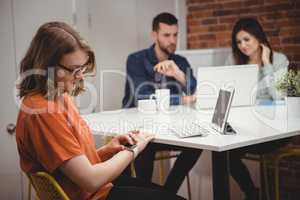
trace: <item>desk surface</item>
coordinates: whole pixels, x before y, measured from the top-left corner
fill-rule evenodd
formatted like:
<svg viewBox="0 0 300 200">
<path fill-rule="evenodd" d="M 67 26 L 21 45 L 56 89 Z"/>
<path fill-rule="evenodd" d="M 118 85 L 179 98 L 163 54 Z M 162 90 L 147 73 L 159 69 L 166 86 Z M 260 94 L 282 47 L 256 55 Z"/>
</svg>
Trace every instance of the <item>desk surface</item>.
<svg viewBox="0 0 300 200">
<path fill-rule="evenodd" d="M 94 134 L 107 135 L 111 135 L 125 133 L 131 130 L 139 129 L 156 134 L 155 138 L 153 142 L 196 148 L 214 151 L 224 151 L 250 145 L 298 135 L 300 135 L 300 118 L 288 119 L 285 106 L 258 106 L 236 107 L 231 108 L 228 120 L 232 127 L 236 130 L 237 134 L 233 135 L 224 135 L 217 133 L 211 133 L 206 136 L 193 137 L 183 139 L 176 136 L 168 127 L 189 122 L 193 120 L 207 121 L 211 121 L 212 114 L 212 110 L 196 110 L 192 108 L 184 106 L 173 106 L 168 113 L 144 114 L 140 113 L 136 108 L 95 113 L 83 116 Z"/>
</svg>

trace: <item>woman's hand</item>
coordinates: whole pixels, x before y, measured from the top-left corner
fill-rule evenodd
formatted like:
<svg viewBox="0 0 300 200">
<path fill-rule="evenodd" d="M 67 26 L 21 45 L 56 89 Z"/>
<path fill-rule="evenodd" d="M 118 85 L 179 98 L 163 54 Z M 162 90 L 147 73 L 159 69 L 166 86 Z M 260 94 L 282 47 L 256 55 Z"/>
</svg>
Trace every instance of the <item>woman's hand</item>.
<svg viewBox="0 0 300 200">
<path fill-rule="evenodd" d="M 137 131 L 131 131 L 133 132 L 128 132 L 130 133 L 115 136 L 106 146 L 112 152 L 117 153 L 125 149 L 125 146 L 123 145 L 127 144 L 134 145 L 136 143 L 132 135 Z"/>
<path fill-rule="evenodd" d="M 147 133 L 136 131 L 134 133 L 133 131 L 131 135 L 130 135 L 134 141 L 137 146 L 138 150 L 138 154 L 139 153 L 144 150 L 144 149 L 147 145 L 154 137 L 156 135 Z"/>
<path fill-rule="evenodd" d="M 270 60 L 270 56 L 271 52 L 270 48 L 263 44 L 261 44 L 262 49 L 262 53 L 261 57 L 262 56 L 261 58 L 264 66 L 271 63 Z"/>
<path fill-rule="evenodd" d="M 121 151 L 125 149 L 124 144 L 137 144 L 136 150 L 134 150 L 133 155 L 135 156 L 146 147 L 147 144 L 153 139 L 154 135 L 143 133 L 139 133 L 139 131 L 132 131 L 126 134 L 120 135 L 113 138 L 108 144 L 103 147 L 107 149 L 102 149 L 104 155 L 107 151 L 111 151 L 112 149 L 118 153 L 103 162 L 92 164 L 89 160 L 84 154 L 82 155 L 76 156 L 70 159 L 65 162 L 60 166 L 60 170 L 74 182 L 83 188 L 92 193 L 99 189 L 103 185 L 116 179 L 128 165 L 132 160 L 132 155 L 125 151 Z M 103 157 L 100 157 L 102 161 Z"/>
</svg>

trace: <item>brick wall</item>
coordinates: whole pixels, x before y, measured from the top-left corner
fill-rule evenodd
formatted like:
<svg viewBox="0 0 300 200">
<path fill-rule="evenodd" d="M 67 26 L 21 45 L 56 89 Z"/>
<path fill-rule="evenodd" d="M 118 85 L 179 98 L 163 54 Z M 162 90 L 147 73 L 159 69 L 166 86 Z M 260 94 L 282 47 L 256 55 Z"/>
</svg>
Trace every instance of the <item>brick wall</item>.
<svg viewBox="0 0 300 200">
<path fill-rule="evenodd" d="M 300 0 L 186 0 L 188 13 L 187 14 L 187 45 L 189 49 L 227 47 L 231 47 L 231 33 L 234 23 L 241 17 L 256 17 L 262 25 L 274 50 L 280 51 L 287 55 L 292 64 L 291 67 L 300 69 Z"/>
<path fill-rule="evenodd" d="M 221 47 L 231 47 L 231 33 L 234 23 L 241 17 L 255 17 L 262 25 L 274 50 L 282 52 L 287 55 L 291 63 L 290 67 L 300 69 L 300 0 L 186 0 L 187 4 L 187 43 L 188 49 L 218 48 Z M 300 157 L 296 158 L 288 159 L 281 163 L 281 185 L 280 187 L 282 200 L 294 200 L 299 199 L 300 191 Z M 294 143 L 300 145 L 300 138 L 295 138 Z"/>
</svg>

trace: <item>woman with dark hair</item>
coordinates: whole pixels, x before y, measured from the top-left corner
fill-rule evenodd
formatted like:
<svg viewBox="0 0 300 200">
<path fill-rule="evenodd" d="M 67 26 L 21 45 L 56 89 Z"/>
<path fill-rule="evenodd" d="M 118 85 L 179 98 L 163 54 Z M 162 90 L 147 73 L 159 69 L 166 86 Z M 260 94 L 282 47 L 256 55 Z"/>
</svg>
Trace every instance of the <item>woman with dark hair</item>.
<svg viewBox="0 0 300 200">
<path fill-rule="evenodd" d="M 21 80 L 18 86 L 21 104 L 17 121 L 16 136 L 17 145 L 20 157 L 20 164 L 23 171 L 29 174 L 44 170 L 54 176 L 71 200 L 113 200 L 126 199 L 139 200 L 174 199 L 178 200 L 182 198 L 166 191 L 159 186 L 129 177 L 119 176 L 128 165 L 146 146 L 155 136 L 135 131 L 114 137 L 108 144 L 96 149 L 91 131 L 80 115 L 71 97 L 78 95 L 84 88 L 84 76 L 95 71 L 95 55 L 89 46 L 72 27 L 62 22 L 50 22 L 41 26 L 34 37 L 26 54 L 22 60 L 20 72 Z M 132 145 L 129 149 L 128 145 Z"/>
<path fill-rule="evenodd" d="M 232 33 L 232 51 L 233 55 L 229 57 L 226 63 L 227 65 L 236 64 L 257 64 L 259 68 L 258 73 L 258 79 L 256 99 L 259 100 L 275 100 L 279 98 L 275 91 L 275 80 L 280 78 L 287 69 L 289 62 L 284 54 L 273 51 L 270 44 L 267 39 L 262 27 L 256 19 L 252 18 L 243 18 L 238 20 L 234 26 Z M 242 161 L 242 159 L 246 153 L 263 154 L 272 152 L 287 144 L 290 139 L 287 139 L 255 145 L 229 151 L 230 171 L 232 176 L 246 196 L 245 200 L 258 200 L 259 198 L 258 190 L 255 186 L 252 180 L 249 172 L 246 166 Z"/>
<path fill-rule="evenodd" d="M 284 54 L 277 52 L 273 51 L 264 31 L 262 27 L 256 19 L 252 18 L 243 18 L 238 20 L 234 26 L 232 33 L 232 54 L 226 62 L 226 65 L 237 64 L 235 65 L 248 64 L 257 64 L 259 68 L 258 78 L 257 93 L 256 100 L 275 100 L 281 97 L 276 91 L 275 88 L 275 83 L 287 70 L 289 63 L 288 59 Z"/>
</svg>

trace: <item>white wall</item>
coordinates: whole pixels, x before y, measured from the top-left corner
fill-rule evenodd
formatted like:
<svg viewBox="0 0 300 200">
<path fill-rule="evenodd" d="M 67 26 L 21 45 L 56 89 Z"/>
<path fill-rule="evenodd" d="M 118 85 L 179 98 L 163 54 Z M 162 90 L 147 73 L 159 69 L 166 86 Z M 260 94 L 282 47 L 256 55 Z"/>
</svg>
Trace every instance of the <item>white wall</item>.
<svg viewBox="0 0 300 200">
<path fill-rule="evenodd" d="M 15 123 L 16 119 L 17 108 L 14 102 L 13 91 L 15 86 L 14 81 L 16 77 L 16 67 L 15 56 L 13 22 L 12 2 L 10 0 L 0 1 L 0 64 L 1 73 L 0 84 L 1 97 L 0 112 L 0 170 L 0 196 L 2 200 L 17 199 L 22 199 L 21 187 L 22 189 L 20 168 L 18 164 L 18 156 L 15 139 L 14 135 L 9 135 L 6 128 L 9 123 Z"/>
<path fill-rule="evenodd" d="M 67 23 L 72 24 L 72 7 L 71 5 L 72 1 L 65 1 L 67 0 L 62 1 L 58 0 L 52 1 L 47 1 L 29 0 L 25 1 L 19 0 L 13 0 L 14 20 L 15 30 L 16 50 L 17 48 L 16 55 L 16 60 L 18 64 L 23 56 L 24 56 L 25 52 L 28 48 L 31 41 L 39 26 L 46 22 L 54 20 L 59 20 L 67 22 Z"/>
<path fill-rule="evenodd" d="M 91 18 L 90 29 L 90 35 L 89 40 L 95 51 L 97 64 L 97 80 L 98 102 L 98 106 L 97 110 L 108 110 L 120 108 L 121 100 L 123 96 L 124 78 L 120 73 L 124 73 L 124 69 L 127 53 L 137 49 L 137 35 L 135 18 L 136 16 L 136 4 L 135 0 L 118 1 L 116 0 L 91 0 L 88 5 L 89 9 L 89 14 Z"/>
<path fill-rule="evenodd" d="M 180 28 L 180 30 L 178 34 L 178 37 L 177 50 L 186 50 L 187 46 L 187 13 L 186 0 L 175 0 L 175 15 L 176 15 L 178 20 L 178 24 Z"/>
<path fill-rule="evenodd" d="M 217 48 L 213 49 L 205 49 L 185 50 L 179 50 L 175 52 L 187 58 L 190 64 L 194 71 L 197 71 L 197 68 L 200 67 L 216 66 L 220 66 L 224 65 L 225 62 L 231 52 L 231 48 Z"/>
</svg>

